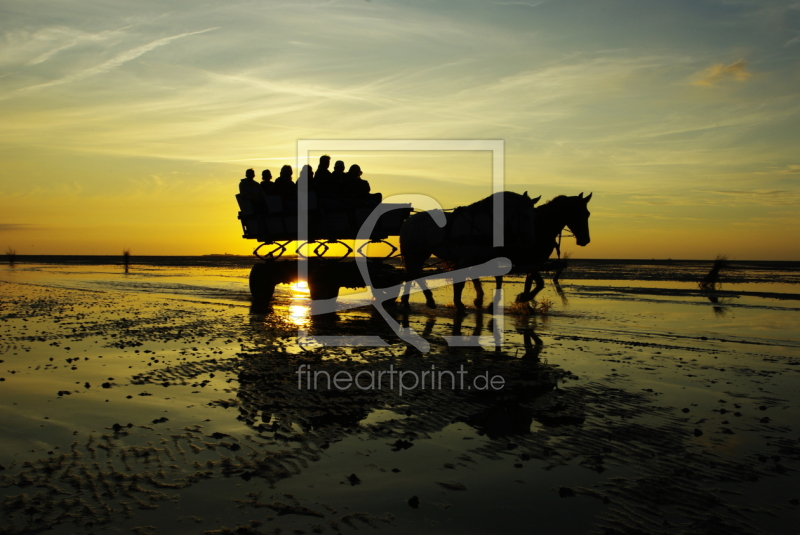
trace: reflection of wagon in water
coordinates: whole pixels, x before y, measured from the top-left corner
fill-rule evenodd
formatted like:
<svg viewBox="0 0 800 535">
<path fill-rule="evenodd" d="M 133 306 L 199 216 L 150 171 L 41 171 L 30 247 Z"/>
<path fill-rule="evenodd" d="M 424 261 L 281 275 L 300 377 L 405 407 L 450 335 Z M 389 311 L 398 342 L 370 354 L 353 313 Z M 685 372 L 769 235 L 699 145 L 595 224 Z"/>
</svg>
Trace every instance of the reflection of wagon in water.
<svg viewBox="0 0 800 535">
<path fill-rule="evenodd" d="M 307 281 L 312 300 L 337 298 L 340 287 L 356 288 L 370 286 L 387 289 L 403 282 L 403 271 L 383 261 L 396 254 L 398 249 L 386 239 L 398 235 L 402 224 L 412 211 L 411 204 L 378 204 L 367 201 L 335 201 L 328 199 L 318 200 L 314 192 L 309 192 L 306 209 L 278 196 L 265 196 L 265 205 L 257 206 L 242 194 L 235 195 L 240 209 L 238 217 L 242 225 L 244 238 L 261 242 L 253 253 L 263 261 L 253 266 L 250 275 L 250 288 L 254 302 L 264 304 L 270 301 L 277 284 L 291 284 L 301 279 L 301 263 L 306 262 Z M 365 281 L 354 259 L 355 255 L 366 256 L 369 243 L 382 243 L 391 248 L 391 252 L 383 257 L 367 258 L 369 281 Z M 281 258 L 293 242 L 297 242 L 296 252 L 299 260 Z M 344 255 L 323 257 L 334 245 L 345 250 Z M 355 251 L 343 240 L 354 240 L 365 237 L 363 242 Z M 262 249 L 270 246 L 271 250 L 262 254 Z"/>
</svg>

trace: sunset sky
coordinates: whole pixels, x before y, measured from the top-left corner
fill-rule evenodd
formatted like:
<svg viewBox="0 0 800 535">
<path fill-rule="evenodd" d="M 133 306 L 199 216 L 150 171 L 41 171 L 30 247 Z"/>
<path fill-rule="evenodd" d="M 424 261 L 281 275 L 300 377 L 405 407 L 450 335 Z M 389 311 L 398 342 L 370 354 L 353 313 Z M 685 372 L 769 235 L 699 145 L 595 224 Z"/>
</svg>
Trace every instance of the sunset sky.
<svg viewBox="0 0 800 535">
<path fill-rule="evenodd" d="M 294 164 L 298 139 L 504 139 L 506 189 L 548 197 L 592 192 L 591 243 L 587 248 L 565 247 L 578 258 L 711 258 L 800 260 L 800 2 L 761 0 L 624 1 L 358 0 L 262 2 L 4 0 L 0 6 L 0 254 L 10 247 L 20 254 L 119 254 L 126 248 L 139 255 L 249 254 L 255 243 L 242 239 L 234 195 L 246 168 L 278 170 L 285 163 Z M 491 193 L 491 156 L 487 153 L 331 153 L 332 158 L 360 164 L 374 192 L 427 194 L 449 208 L 475 201 Z"/>
</svg>

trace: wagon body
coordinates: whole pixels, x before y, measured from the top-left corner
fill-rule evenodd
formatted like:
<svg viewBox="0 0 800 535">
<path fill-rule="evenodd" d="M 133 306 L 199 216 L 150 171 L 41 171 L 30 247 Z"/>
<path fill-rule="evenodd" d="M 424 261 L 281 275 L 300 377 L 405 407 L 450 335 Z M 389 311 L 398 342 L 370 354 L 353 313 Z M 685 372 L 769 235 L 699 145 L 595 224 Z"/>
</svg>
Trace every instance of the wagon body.
<svg viewBox="0 0 800 535">
<path fill-rule="evenodd" d="M 278 196 L 264 196 L 264 205 L 258 207 L 242 194 L 237 194 L 236 198 L 240 208 L 238 216 L 243 228 L 243 239 L 254 239 L 267 244 L 289 241 L 296 241 L 298 237 L 298 214 L 296 206 Z M 358 204 L 329 199 L 318 200 L 314 192 L 309 192 L 308 201 L 308 242 L 352 240 L 357 238 L 357 233 L 376 205 L 367 203 Z M 392 209 L 380 217 L 370 235 L 371 241 L 379 241 L 399 234 L 400 227 L 411 212 L 412 208 L 410 204 L 391 204 Z"/>
<path fill-rule="evenodd" d="M 257 205 L 244 195 L 237 194 L 236 199 L 240 209 L 238 217 L 242 225 L 243 238 L 260 242 L 254 253 L 262 261 L 254 265 L 250 274 L 250 288 L 254 303 L 265 304 L 270 303 L 276 284 L 289 284 L 298 280 L 298 260 L 280 259 L 289 243 L 300 242 L 296 250 L 301 262 L 307 262 L 308 284 L 312 300 L 337 298 L 340 287 L 356 288 L 370 286 L 381 288 L 396 286 L 403 281 L 402 271 L 383 262 L 384 258 L 368 258 L 369 281 L 365 281 L 350 253 L 354 251 L 342 240 L 355 240 L 365 222 L 376 207 L 375 203 L 342 201 L 331 199 L 318 199 L 313 191 L 308 193 L 307 234 L 302 242 L 298 238 L 298 213 L 296 204 L 276 196 L 266 196 Z M 381 209 L 387 211 L 378 218 L 369 235 L 369 242 L 386 242 L 387 238 L 399 235 L 401 225 L 413 210 L 410 204 L 382 204 Z M 341 244 L 349 251 L 342 257 L 332 258 L 322 256 L 334 242 Z M 314 251 L 317 256 L 309 258 L 300 252 L 308 243 L 318 243 Z M 273 250 L 264 255 L 258 251 L 266 245 L 274 245 Z M 390 256 L 398 250 L 389 243 L 392 248 Z M 354 254 L 362 254 L 363 247 Z"/>
</svg>

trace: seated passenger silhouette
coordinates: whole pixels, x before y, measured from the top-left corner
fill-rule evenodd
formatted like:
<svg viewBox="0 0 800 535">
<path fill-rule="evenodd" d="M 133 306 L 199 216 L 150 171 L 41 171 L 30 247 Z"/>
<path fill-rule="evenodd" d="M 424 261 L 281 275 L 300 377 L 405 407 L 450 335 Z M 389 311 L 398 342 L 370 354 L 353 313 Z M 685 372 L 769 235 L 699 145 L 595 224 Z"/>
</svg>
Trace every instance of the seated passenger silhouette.
<svg viewBox="0 0 800 535">
<path fill-rule="evenodd" d="M 312 180 L 312 190 L 316 192 L 321 197 L 332 197 L 331 186 L 331 173 L 328 168 L 330 164 L 330 156 L 324 155 L 319 158 L 319 164 Z"/>
<path fill-rule="evenodd" d="M 345 181 L 345 165 L 343 161 L 340 160 L 335 162 L 334 170 L 331 174 L 330 181 L 330 197 L 340 199 L 345 197 L 344 187 Z"/>
<path fill-rule="evenodd" d="M 272 176 L 269 170 L 266 169 L 262 171 L 262 180 L 259 184 L 264 195 L 273 195 L 273 191 L 275 186 L 274 182 L 272 182 Z"/>
<path fill-rule="evenodd" d="M 380 203 L 382 199 L 381 193 L 371 194 L 371 187 L 369 182 L 360 177 L 364 174 L 359 165 L 355 164 L 349 169 L 345 179 L 344 190 L 349 198 L 358 201 L 368 201 L 372 203 Z"/>
<path fill-rule="evenodd" d="M 281 169 L 279 177 L 274 181 L 273 195 L 279 195 L 285 200 L 289 201 L 292 200 L 296 200 L 297 193 L 296 192 L 296 185 L 292 180 L 293 170 L 290 165 L 284 165 Z"/>
<path fill-rule="evenodd" d="M 304 165 L 297 180 L 296 187 L 297 185 L 297 192 L 301 191 L 301 186 L 306 186 L 308 192 L 314 191 L 313 187 L 314 179 L 314 174 L 312 169 L 310 165 Z"/>
<path fill-rule="evenodd" d="M 246 171 L 246 176 L 240 181 L 239 188 L 240 194 L 250 201 L 254 209 L 258 210 L 266 208 L 262 194 L 260 185 L 254 180 L 255 172 L 252 168 Z"/>
</svg>

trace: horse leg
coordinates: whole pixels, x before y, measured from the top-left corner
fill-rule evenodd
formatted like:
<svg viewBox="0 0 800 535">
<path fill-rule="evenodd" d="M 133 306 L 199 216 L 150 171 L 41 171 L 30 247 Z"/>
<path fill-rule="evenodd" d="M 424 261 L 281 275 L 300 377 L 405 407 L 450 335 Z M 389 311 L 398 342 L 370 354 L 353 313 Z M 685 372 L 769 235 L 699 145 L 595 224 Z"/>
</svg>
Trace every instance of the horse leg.
<svg viewBox="0 0 800 535">
<path fill-rule="evenodd" d="M 533 301 L 538 294 L 544 287 L 544 280 L 539 272 L 535 271 L 528 275 L 534 279 L 536 284 L 534 289 L 530 292 L 529 297 L 529 301 Z M 533 307 L 529 304 L 528 305 L 529 310 L 533 311 Z"/>
<path fill-rule="evenodd" d="M 460 314 L 456 314 L 453 321 L 451 335 L 459 337 L 462 336 L 462 325 L 464 316 Z"/>
<path fill-rule="evenodd" d="M 433 309 L 437 308 L 435 300 L 433 296 L 433 292 L 429 289 L 424 281 L 420 280 L 418 283 L 424 294 L 426 299 L 426 307 Z M 410 280 L 404 284 L 403 293 L 401 300 L 402 305 L 405 309 L 410 307 L 409 301 L 412 288 L 414 281 Z"/>
<path fill-rule="evenodd" d="M 483 313 L 479 308 L 476 315 L 476 321 L 475 326 L 472 333 L 472 336 L 477 338 L 477 337 L 481 336 L 483 329 Z"/>
<path fill-rule="evenodd" d="M 401 299 L 402 306 L 405 308 L 409 308 L 410 306 L 409 302 L 413 281 L 409 280 L 403 286 L 402 294 Z"/>
<path fill-rule="evenodd" d="M 526 277 L 523 293 L 517 295 L 516 302 L 521 303 L 528 303 L 535 298 L 535 296 L 544 288 L 544 281 L 541 275 L 538 271 L 529 272 Z M 535 288 L 531 292 L 531 286 L 534 280 L 536 284 Z M 529 304 L 528 306 L 529 310 L 532 310 Z"/>
<path fill-rule="evenodd" d="M 481 282 L 479 278 L 471 279 L 471 280 L 476 292 L 476 297 L 473 303 L 477 310 L 481 310 L 483 306 L 484 295 L 484 291 Z"/>
<path fill-rule="evenodd" d="M 436 308 L 436 304 L 431 291 L 425 282 L 421 279 L 423 266 L 424 262 L 430 257 L 430 254 L 406 254 L 403 258 L 403 260 L 407 281 L 404 286 L 403 295 L 401 299 L 402 305 L 406 308 L 410 306 L 409 302 L 412 286 L 415 279 L 419 279 L 418 283 L 424 294 L 426 299 L 426 305 L 430 308 Z"/>
<path fill-rule="evenodd" d="M 529 300 L 533 300 L 544 287 L 544 280 L 539 272 L 536 271 L 529 274 L 528 276 L 533 278 L 537 284 L 531 293 Z"/>
<path fill-rule="evenodd" d="M 543 286 L 543 280 L 538 272 L 533 271 L 528 273 L 525 280 L 523 292 L 517 295 L 516 302 L 521 303 L 529 302 L 538 291 L 532 294 L 531 291 L 531 286 L 534 280 L 537 278 L 542 281 Z M 539 284 L 537 280 L 537 286 Z"/>
<path fill-rule="evenodd" d="M 433 309 L 437 308 L 433 295 L 432 291 L 428 288 L 427 284 L 421 279 L 418 283 L 422 289 L 424 295 L 426 299 L 426 307 Z"/>
<path fill-rule="evenodd" d="M 495 289 L 499 291 L 502 287 L 503 277 L 501 276 L 495 276 Z M 494 314 L 494 297 L 493 295 L 492 301 L 488 306 L 487 304 L 487 309 L 486 309 L 489 314 Z"/>
<path fill-rule="evenodd" d="M 457 310 L 460 312 L 464 311 L 466 307 L 464 305 L 461 300 L 462 295 L 465 284 L 464 280 L 459 282 L 454 282 L 453 286 L 454 298 L 454 304 Z"/>
</svg>

